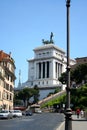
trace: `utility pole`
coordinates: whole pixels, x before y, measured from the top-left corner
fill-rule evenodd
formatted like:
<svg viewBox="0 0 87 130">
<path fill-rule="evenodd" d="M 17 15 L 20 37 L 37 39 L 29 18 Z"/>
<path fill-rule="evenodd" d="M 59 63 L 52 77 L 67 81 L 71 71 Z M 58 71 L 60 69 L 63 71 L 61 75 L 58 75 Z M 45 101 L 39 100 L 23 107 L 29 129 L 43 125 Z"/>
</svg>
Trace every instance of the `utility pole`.
<svg viewBox="0 0 87 130">
<path fill-rule="evenodd" d="M 66 94 L 66 105 L 65 120 L 65 130 L 72 130 L 72 114 L 70 106 L 70 89 L 71 91 L 70 86 L 70 1 L 72 0 L 66 0 L 67 15 L 67 79 Z"/>
</svg>

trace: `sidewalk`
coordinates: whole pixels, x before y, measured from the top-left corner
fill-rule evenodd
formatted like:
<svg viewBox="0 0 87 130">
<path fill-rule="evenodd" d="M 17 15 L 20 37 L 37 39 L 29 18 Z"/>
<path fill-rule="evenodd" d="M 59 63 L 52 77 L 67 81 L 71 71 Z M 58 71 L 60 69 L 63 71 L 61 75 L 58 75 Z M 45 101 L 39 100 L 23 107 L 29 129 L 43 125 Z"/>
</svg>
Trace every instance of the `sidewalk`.
<svg viewBox="0 0 87 130">
<path fill-rule="evenodd" d="M 72 125 L 72 130 L 87 130 L 87 120 L 85 120 L 85 119 L 80 117 L 79 120 L 76 115 L 72 115 L 72 120 L 73 118 Z M 56 129 L 59 130 L 65 130 L 65 121 Z"/>
</svg>

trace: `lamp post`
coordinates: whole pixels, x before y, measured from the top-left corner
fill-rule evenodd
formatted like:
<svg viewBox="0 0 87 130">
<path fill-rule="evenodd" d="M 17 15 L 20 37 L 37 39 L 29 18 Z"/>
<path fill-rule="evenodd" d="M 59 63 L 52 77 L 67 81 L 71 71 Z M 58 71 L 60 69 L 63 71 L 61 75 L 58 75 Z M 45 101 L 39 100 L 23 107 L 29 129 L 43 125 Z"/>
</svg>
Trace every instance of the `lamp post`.
<svg viewBox="0 0 87 130">
<path fill-rule="evenodd" d="M 72 130 L 72 113 L 70 107 L 70 26 L 69 28 L 70 24 L 69 26 L 70 22 L 69 19 L 70 21 L 69 16 L 70 2 L 70 0 L 66 0 L 67 15 L 67 81 L 66 94 L 66 106 L 65 119 L 65 130 Z"/>
</svg>

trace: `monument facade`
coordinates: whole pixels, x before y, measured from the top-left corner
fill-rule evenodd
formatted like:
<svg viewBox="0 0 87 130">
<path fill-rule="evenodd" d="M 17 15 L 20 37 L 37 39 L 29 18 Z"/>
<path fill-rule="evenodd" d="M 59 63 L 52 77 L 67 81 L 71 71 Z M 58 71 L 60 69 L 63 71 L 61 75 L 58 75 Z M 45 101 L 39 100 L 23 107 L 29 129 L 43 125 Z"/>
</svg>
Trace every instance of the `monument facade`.
<svg viewBox="0 0 87 130">
<path fill-rule="evenodd" d="M 28 79 L 24 84 L 23 82 L 22 87 L 29 87 L 31 88 L 35 86 L 36 84 L 40 90 L 40 99 L 42 99 L 46 97 L 49 93 L 54 91 L 56 87 L 57 88 L 58 87 L 62 89 L 65 89 L 65 86 L 61 84 L 61 83 L 58 79 L 61 75 L 62 73 L 66 71 L 67 61 L 66 54 L 65 56 L 65 51 L 54 45 L 54 43 L 52 39 L 53 34 L 51 33 L 50 41 L 44 41 L 43 39 L 43 45 L 34 49 L 33 52 L 34 50 L 34 58 L 32 59 L 27 60 L 28 62 Z M 74 65 L 76 63 L 75 60 L 70 59 L 70 65 Z"/>
<path fill-rule="evenodd" d="M 63 73 L 66 69 L 66 63 L 65 52 L 57 47 L 53 44 L 46 44 L 48 45 L 44 45 L 40 47 L 34 49 L 34 57 L 35 55 L 34 59 L 32 59 L 28 60 L 28 80 L 27 82 L 29 86 L 33 86 L 36 85 L 40 88 L 44 88 L 45 86 L 45 88 L 54 87 L 60 86 L 61 84 L 58 79 L 61 75 L 61 73 Z"/>
</svg>

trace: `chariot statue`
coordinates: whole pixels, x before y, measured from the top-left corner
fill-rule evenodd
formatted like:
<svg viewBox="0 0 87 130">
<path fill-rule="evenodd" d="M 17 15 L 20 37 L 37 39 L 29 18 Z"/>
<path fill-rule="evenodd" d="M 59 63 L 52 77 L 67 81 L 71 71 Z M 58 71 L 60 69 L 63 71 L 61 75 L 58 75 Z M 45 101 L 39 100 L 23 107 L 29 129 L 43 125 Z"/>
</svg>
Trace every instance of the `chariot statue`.
<svg viewBox="0 0 87 130">
<path fill-rule="evenodd" d="M 50 36 L 50 40 L 46 40 L 42 39 L 43 44 L 54 44 L 53 37 L 54 36 L 52 32 L 51 32 Z"/>
</svg>

